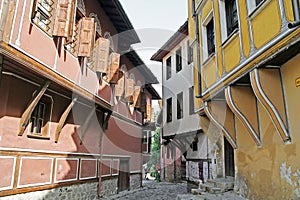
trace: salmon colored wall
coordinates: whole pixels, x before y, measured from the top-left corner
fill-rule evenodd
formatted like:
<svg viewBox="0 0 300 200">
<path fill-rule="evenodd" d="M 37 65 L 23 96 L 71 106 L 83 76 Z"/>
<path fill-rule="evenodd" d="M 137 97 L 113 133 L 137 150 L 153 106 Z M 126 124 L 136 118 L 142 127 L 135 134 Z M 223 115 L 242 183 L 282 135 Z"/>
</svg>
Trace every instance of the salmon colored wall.
<svg viewBox="0 0 300 200">
<path fill-rule="evenodd" d="M 117 155 L 130 156 L 130 171 L 137 171 L 141 170 L 142 154 L 141 135 L 142 135 L 141 128 L 135 125 L 130 124 L 122 120 L 116 118 L 112 116 L 110 120 L 108 125 L 108 129 L 105 133 L 103 140 L 103 154 L 113 155 Z"/>
</svg>

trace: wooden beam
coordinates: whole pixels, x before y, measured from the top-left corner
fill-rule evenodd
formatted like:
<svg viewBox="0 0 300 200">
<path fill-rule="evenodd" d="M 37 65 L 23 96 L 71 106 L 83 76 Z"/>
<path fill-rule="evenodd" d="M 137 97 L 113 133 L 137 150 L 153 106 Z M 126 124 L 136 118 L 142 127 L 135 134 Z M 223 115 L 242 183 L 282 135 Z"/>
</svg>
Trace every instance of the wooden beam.
<svg viewBox="0 0 300 200">
<path fill-rule="evenodd" d="M 96 111 L 97 105 L 94 105 L 96 106 L 91 109 L 82 126 L 81 125 L 79 129 L 80 137 L 80 144 L 82 144 L 86 133 L 86 131 L 91 120 L 94 115 L 96 115 Z"/>
<path fill-rule="evenodd" d="M 20 120 L 19 127 L 18 135 L 21 136 L 22 136 L 25 130 L 26 126 L 27 126 L 31 115 L 39 101 L 44 94 L 51 82 L 48 80 L 46 80 L 44 84 L 40 86 L 39 90 L 36 93 L 34 97 L 31 101 L 27 108 L 26 109 L 23 113 Z"/>
<path fill-rule="evenodd" d="M 256 97 L 264 107 L 268 114 L 282 140 L 286 142 L 292 141 L 288 131 L 288 123 L 285 104 L 282 81 L 281 78 L 280 69 L 271 68 L 273 69 L 254 69 L 250 74 L 250 79 L 253 91 Z"/>
<path fill-rule="evenodd" d="M 56 129 L 55 136 L 55 143 L 57 143 L 61 132 L 65 124 L 65 122 L 71 110 L 75 104 L 78 98 L 76 96 L 65 110 L 61 116 L 57 127 Z"/>
<path fill-rule="evenodd" d="M 205 102 L 204 105 L 204 109 L 207 116 L 210 120 L 212 122 L 221 130 L 233 148 L 236 149 L 238 148 L 236 138 L 234 115 L 227 105 L 225 100 L 219 101 L 221 100 L 211 100 L 213 101 Z"/>
<path fill-rule="evenodd" d="M 258 114 L 257 105 L 257 101 L 255 96 L 252 90 L 251 86 L 229 86 L 225 89 L 225 93 L 226 101 L 230 109 L 241 122 L 257 146 L 261 147 L 261 142 L 260 135 Z"/>
</svg>

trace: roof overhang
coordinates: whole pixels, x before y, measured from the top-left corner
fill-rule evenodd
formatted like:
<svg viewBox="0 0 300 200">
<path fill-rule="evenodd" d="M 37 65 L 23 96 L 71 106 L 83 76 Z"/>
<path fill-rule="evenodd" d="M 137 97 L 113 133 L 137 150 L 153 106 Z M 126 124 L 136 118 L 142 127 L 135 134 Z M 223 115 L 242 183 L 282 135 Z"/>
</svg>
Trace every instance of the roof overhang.
<svg viewBox="0 0 300 200">
<path fill-rule="evenodd" d="M 124 47 L 122 48 L 127 48 L 132 44 L 138 43 L 141 41 L 140 40 L 130 21 L 123 8 L 119 0 L 98 0 L 104 10 L 106 14 L 110 19 L 116 29 L 118 33 L 123 33 L 121 34 L 120 35 L 119 41 L 119 46 Z"/>
<path fill-rule="evenodd" d="M 162 59 L 178 45 L 188 34 L 188 21 L 187 21 L 176 31 L 178 32 L 174 33 L 164 45 L 150 58 L 151 60 L 156 61 L 162 62 Z"/>
</svg>

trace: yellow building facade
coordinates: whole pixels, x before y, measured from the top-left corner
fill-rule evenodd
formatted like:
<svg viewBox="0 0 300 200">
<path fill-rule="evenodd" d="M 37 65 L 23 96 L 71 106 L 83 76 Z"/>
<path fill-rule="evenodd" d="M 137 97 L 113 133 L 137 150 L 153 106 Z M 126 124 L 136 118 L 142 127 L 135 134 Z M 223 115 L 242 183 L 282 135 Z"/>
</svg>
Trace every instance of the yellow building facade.
<svg viewBox="0 0 300 200">
<path fill-rule="evenodd" d="M 299 121 L 300 111 L 298 104 L 300 96 L 300 56 L 299 1 L 295 0 L 188 0 L 188 12 L 190 43 L 194 50 L 194 78 L 196 99 L 195 108 L 200 116 L 200 125 L 211 140 L 214 148 L 216 169 L 212 169 L 216 177 L 235 176 L 235 191 L 241 195 L 250 199 L 294 199 L 300 196 L 300 159 L 296 159 L 300 154 L 300 125 Z"/>
</svg>

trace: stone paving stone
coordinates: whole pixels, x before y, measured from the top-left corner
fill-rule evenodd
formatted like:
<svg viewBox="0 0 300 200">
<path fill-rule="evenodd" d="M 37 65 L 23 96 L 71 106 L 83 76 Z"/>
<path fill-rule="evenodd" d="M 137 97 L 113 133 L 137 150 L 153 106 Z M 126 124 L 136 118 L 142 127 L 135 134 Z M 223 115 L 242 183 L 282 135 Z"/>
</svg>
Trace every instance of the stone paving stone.
<svg viewBox="0 0 300 200">
<path fill-rule="evenodd" d="M 125 191 L 113 196 L 100 198 L 102 199 L 109 200 L 115 200 L 119 199 L 130 200 L 134 199 L 135 200 L 145 199 L 150 200 L 174 200 L 176 199 L 178 194 L 186 194 L 187 192 L 187 184 L 186 182 L 180 183 L 154 182 L 156 181 L 144 181 L 143 183 L 143 187 L 135 190 L 129 191 Z"/>
</svg>

